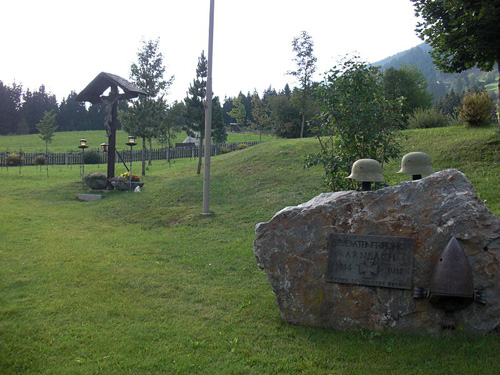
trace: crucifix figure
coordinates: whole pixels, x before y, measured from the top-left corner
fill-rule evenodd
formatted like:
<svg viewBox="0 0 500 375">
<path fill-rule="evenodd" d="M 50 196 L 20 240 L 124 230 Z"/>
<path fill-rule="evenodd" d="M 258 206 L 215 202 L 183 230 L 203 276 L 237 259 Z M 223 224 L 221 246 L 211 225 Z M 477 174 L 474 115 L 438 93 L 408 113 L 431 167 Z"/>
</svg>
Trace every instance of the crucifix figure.
<svg viewBox="0 0 500 375">
<path fill-rule="evenodd" d="M 108 137 L 112 136 L 111 135 L 111 131 L 113 118 L 113 106 L 117 103 L 121 96 L 119 94 L 115 93 L 115 94 L 112 93 L 108 96 L 102 96 L 102 101 L 105 107 L 105 112 L 106 112 L 104 120 L 104 126 L 106 130 L 107 136 Z"/>
<path fill-rule="evenodd" d="M 102 72 L 79 94 L 76 96 L 75 100 L 80 101 L 88 101 L 93 104 L 104 103 L 106 113 L 104 120 L 104 126 L 108 140 L 108 156 L 107 175 L 108 181 L 114 177 L 115 169 L 116 138 L 117 118 L 117 105 L 119 100 L 135 98 L 140 95 L 148 95 L 144 91 L 133 84 L 118 76 L 108 73 Z M 109 88 L 111 93 L 107 96 L 101 95 Z M 112 189 L 112 186 L 108 183 L 108 188 Z"/>
</svg>

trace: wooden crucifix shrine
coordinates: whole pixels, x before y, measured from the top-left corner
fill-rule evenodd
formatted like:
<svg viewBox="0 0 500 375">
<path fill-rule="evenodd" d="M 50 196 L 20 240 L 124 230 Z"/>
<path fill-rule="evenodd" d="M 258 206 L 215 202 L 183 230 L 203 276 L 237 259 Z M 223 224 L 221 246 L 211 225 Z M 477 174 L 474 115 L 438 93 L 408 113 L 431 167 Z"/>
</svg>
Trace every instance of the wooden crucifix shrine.
<svg viewBox="0 0 500 375">
<path fill-rule="evenodd" d="M 87 85 L 88 86 L 76 96 L 75 100 L 80 101 L 87 101 L 93 104 L 102 103 L 105 105 L 106 115 L 105 114 L 104 126 L 106 130 L 108 139 L 108 161 L 107 168 L 108 188 L 112 188 L 109 181 L 115 175 L 117 115 L 117 106 L 119 100 L 135 98 L 141 94 L 147 95 L 145 92 L 133 84 L 118 76 L 110 73 L 101 72 L 94 80 Z M 109 89 L 109 95 L 104 97 L 103 93 Z"/>
</svg>

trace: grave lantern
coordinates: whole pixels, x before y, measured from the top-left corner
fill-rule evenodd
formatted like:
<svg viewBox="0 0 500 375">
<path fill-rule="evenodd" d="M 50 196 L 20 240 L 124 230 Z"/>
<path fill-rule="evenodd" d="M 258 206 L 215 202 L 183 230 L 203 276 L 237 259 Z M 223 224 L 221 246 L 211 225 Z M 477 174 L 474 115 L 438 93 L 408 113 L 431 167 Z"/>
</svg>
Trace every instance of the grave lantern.
<svg viewBox="0 0 500 375">
<path fill-rule="evenodd" d="M 371 188 L 371 183 L 376 182 L 385 182 L 385 178 L 382 174 L 382 168 L 381 164 L 377 161 L 372 159 L 359 159 L 352 165 L 351 174 L 347 178 L 357 181 L 362 183 L 362 191 L 369 191 Z"/>
<path fill-rule="evenodd" d="M 128 136 L 128 140 L 126 144 L 127 145 L 132 147 L 136 145 L 137 143 L 135 142 L 135 138 L 137 137 L 130 135 Z"/>
<path fill-rule="evenodd" d="M 80 139 L 79 148 L 82 149 L 81 164 L 81 176 L 83 177 L 85 173 L 84 169 L 85 163 L 84 154 L 84 150 L 88 147 L 86 139 Z M 82 178 L 82 182 L 83 184 L 83 180 Z"/>
<path fill-rule="evenodd" d="M 80 145 L 78 147 L 82 149 L 82 150 L 86 148 L 88 148 L 86 139 L 80 139 Z"/>
<path fill-rule="evenodd" d="M 137 145 L 137 143 L 135 141 L 135 136 L 129 135 L 128 138 L 126 145 L 130 146 L 130 161 L 129 178 L 130 186 L 132 183 L 132 171 L 133 155 L 132 150 L 133 146 Z"/>
</svg>

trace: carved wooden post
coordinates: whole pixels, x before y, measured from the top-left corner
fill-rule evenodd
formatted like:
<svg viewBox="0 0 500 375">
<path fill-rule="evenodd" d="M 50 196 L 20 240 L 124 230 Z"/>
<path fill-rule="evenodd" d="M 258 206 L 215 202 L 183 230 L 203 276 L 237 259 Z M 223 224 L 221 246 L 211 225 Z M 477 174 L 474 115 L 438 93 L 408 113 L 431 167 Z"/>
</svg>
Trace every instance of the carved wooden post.
<svg viewBox="0 0 500 375">
<path fill-rule="evenodd" d="M 108 159 L 107 172 L 108 184 L 110 184 L 109 180 L 115 176 L 115 169 L 116 147 L 116 140 L 117 118 L 117 109 L 118 101 L 113 102 L 110 127 L 110 134 L 108 138 Z M 118 89 L 116 85 L 111 85 L 111 91 L 110 96 L 114 97 L 118 95 Z"/>
</svg>

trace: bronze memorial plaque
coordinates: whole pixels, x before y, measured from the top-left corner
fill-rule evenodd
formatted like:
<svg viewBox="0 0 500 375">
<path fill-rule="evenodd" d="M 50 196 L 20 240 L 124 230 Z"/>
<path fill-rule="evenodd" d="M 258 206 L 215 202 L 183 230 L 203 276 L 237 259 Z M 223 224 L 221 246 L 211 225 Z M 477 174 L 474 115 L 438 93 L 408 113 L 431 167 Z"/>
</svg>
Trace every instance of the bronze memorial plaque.
<svg viewBox="0 0 500 375">
<path fill-rule="evenodd" d="M 331 234 L 329 240 L 329 255 L 326 281 L 330 282 L 402 289 L 411 289 L 413 261 L 414 238 L 370 235 L 336 234 Z"/>
</svg>

